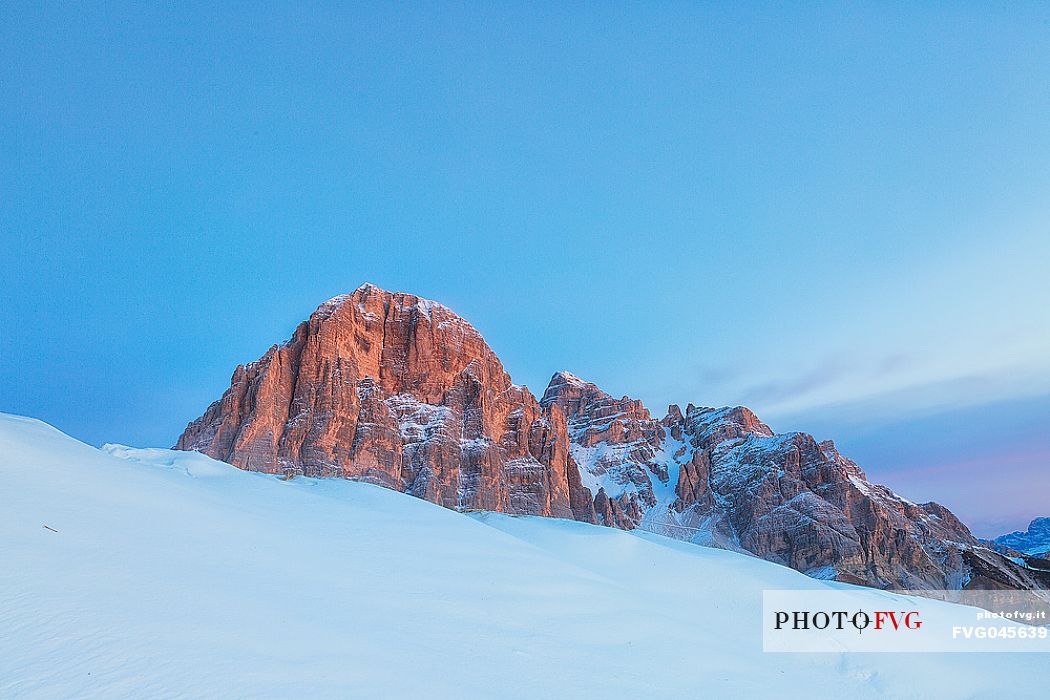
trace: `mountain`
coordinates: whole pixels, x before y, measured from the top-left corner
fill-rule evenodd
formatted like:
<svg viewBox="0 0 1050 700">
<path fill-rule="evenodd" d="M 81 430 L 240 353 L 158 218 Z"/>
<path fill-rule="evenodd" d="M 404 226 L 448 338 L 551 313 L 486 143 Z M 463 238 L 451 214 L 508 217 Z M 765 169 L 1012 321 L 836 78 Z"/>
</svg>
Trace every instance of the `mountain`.
<svg viewBox="0 0 1050 700">
<path fill-rule="evenodd" d="M 3 535 L 0 593 L 0 697 L 101 699 L 208 698 L 536 698 L 683 697 L 766 698 L 773 690 L 784 698 L 1045 698 L 1044 653 L 853 653 L 873 635 L 849 635 L 838 653 L 762 653 L 763 590 L 800 590 L 848 596 L 848 610 L 910 610 L 922 615 L 922 634 L 941 633 L 956 651 L 969 648 L 951 637 L 953 626 L 975 625 L 973 609 L 808 578 L 792 570 L 741 554 L 682 543 L 646 532 L 629 532 L 560 519 L 460 513 L 381 487 L 340 479 L 284 478 L 245 471 L 191 452 L 109 446 L 95 450 L 36 420 L 0 414 L 0 531 Z M 1024 640 L 1027 650 L 1045 649 L 1045 640 Z"/>
<path fill-rule="evenodd" d="M 1026 532 L 1018 531 L 1000 536 L 993 540 L 996 544 L 1016 550 L 1028 555 L 1050 558 L 1050 517 L 1042 517 L 1032 520 Z"/>
<path fill-rule="evenodd" d="M 558 407 L 543 408 L 526 388 L 513 384 L 495 354 L 471 325 L 438 303 L 407 294 L 391 293 L 367 284 L 350 294 L 324 302 L 284 345 L 274 346 L 258 361 L 237 368 L 226 394 L 186 429 L 175 447 L 201 452 L 247 470 L 288 475 L 335 476 L 377 483 L 450 508 L 594 520 L 590 497 L 582 487 L 578 469 L 569 456 L 565 419 Z"/>
<path fill-rule="evenodd" d="M 628 397 L 614 398 L 594 385 L 564 371 L 553 376 L 540 404 L 561 407 L 568 420 L 572 456 L 580 469 L 585 485 L 598 494 L 594 504 L 599 523 L 627 529 L 636 527 L 696 543 L 748 552 L 814 576 L 886 588 L 918 590 L 995 589 L 1041 589 L 1050 585 L 1050 579 L 983 546 L 950 511 L 936 503 L 914 504 L 882 486 L 870 483 L 858 465 L 840 454 L 831 441 L 818 442 L 806 433 L 776 434 L 748 408 L 669 407 L 667 414 L 657 422 L 641 403 Z"/>
<path fill-rule="evenodd" d="M 325 302 L 281 345 L 272 347 L 260 360 L 235 369 L 230 388 L 179 438 L 176 449 L 195 450 L 247 470 L 290 476 L 341 477 L 382 485 L 451 508 L 567 518 L 624 529 L 641 528 L 685 540 L 754 554 L 815 576 L 879 587 L 933 590 L 972 588 L 1042 588 L 1042 576 L 981 545 L 955 516 L 937 503 L 915 504 L 867 480 L 862 470 L 833 446 L 803 433 L 776 434 L 747 408 L 671 408 L 659 421 L 637 400 L 613 397 L 568 372 L 556 373 L 539 402 L 525 387 L 513 384 L 494 352 L 469 323 L 439 303 L 365 284 L 354 292 Z"/>
</svg>

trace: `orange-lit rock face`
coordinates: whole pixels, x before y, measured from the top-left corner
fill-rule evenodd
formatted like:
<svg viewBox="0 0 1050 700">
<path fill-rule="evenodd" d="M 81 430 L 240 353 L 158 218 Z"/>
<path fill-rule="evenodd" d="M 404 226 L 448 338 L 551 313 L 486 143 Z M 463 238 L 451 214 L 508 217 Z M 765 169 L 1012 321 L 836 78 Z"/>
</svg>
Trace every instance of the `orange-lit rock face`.
<svg viewBox="0 0 1050 700">
<path fill-rule="evenodd" d="M 1037 588 L 1030 575 L 1004 557 L 983 548 L 948 510 L 934 503 L 916 505 L 869 481 L 857 465 L 839 454 L 831 442 L 819 443 L 804 432 L 776 435 L 747 408 L 670 407 L 665 418 L 656 421 L 639 401 L 611 396 L 569 373 L 556 373 L 540 402 L 525 388 L 513 384 L 495 354 L 471 325 L 440 304 L 367 286 L 322 304 L 285 344 L 271 348 L 260 360 L 235 369 L 230 389 L 182 434 L 176 448 L 196 450 L 251 471 L 356 479 L 384 485 L 448 507 L 570 518 L 628 529 L 639 527 L 680 539 L 752 553 L 811 574 L 882 587 L 951 589 L 966 585 Z"/>
<path fill-rule="evenodd" d="M 289 342 L 272 348 L 259 360 L 236 370 L 228 392 L 185 430 L 176 448 L 197 450 L 250 471 L 358 478 L 400 490 L 445 506 L 593 520 L 590 494 L 582 487 L 576 465 L 571 461 L 564 416 L 558 408 L 543 409 L 527 389 L 513 384 L 492 350 L 471 325 L 440 304 L 366 285 L 351 294 L 328 301 L 298 327 Z"/>
</svg>

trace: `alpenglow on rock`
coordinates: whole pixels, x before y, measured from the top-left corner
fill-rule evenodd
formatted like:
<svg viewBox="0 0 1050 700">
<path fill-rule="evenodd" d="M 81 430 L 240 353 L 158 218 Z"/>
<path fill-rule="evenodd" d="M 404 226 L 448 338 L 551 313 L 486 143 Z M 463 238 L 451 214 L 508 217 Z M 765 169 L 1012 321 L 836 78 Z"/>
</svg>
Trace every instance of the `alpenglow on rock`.
<svg viewBox="0 0 1050 700">
<path fill-rule="evenodd" d="M 642 528 L 687 541 L 748 552 L 816 576 L 880 587 L 930 589 L 1043 587 L 1032 572 L 981 546 L 948 510 L 934 503 L 914 504 L 868 481 L 858 465 L 840 455 L 830 441 L 819 443 L 806 433 L 775 434 L 747 408 L 671 408 L 657 421 L 637 399 L 615 398 L 566 371 L 554 375 L 540 402 L 524 387 L 513 384 L 495 354 L 470 324 L 439 303 L 365 284 L 354 292 L 325 302 L 282 345 L 272 347 L 261 359 L 235 370 L 229 390 L 186 429 L 175 448 L 201 452 L 244 469 L 277 474 L 337 477 L 373 482 L 450 508 L 569 518 L 626 529 Z"/>
<path fill-rule="evenodd" d="M 175 448 L 200 452 L 250 471 L 364 480 L 392 488 L 452 508 L 489 510 L 594 521 L 590 494 L 582 488 L 578 470 L 570 455 L 565 420 L 559 408 L 543 408 L 526 388 L 513 384 L 497 357 L 471 325 L 440 304 L 411 295 L 388 292 L 367 284 L 350 294 L 324 302 L 284 345 L 272 347 L 260 360 L 236 369 L 227 393 L 184 431 Z"/>
</svg>

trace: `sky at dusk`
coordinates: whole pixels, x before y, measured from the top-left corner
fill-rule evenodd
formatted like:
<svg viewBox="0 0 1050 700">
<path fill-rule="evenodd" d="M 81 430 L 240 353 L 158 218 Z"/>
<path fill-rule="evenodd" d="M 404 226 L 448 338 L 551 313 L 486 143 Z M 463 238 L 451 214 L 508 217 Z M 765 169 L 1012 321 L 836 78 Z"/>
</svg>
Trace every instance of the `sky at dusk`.
<svg viewBox="0 0 1050 700">
<path fill-rule="evenodd" d="M 166 446 L 227 387 L 234 366 L 257 358 L 324 300 L 366 282 L 439 300 L 475 324 L 516 380 L 540 394 L 554 371 L 569 370 L 615 394 L 640 398 L 659 416 L 669 403 L 748 404 L 777 431 L 806 430 L 834 440 L 874 478 L 913 500 L 937 500 L 956 510 L 978 535 L 995 535 L 1050 511 L 1050 5 L 1021 3 L 997 6 L 966 2 L 909 6 L 727 3 L 593 4 L 416 3 L 411 5 L 302 4 L 164 6 L 3 3 L 0 17 L 0 411 L 35 416 L 86 442 Z"/>
</svg>

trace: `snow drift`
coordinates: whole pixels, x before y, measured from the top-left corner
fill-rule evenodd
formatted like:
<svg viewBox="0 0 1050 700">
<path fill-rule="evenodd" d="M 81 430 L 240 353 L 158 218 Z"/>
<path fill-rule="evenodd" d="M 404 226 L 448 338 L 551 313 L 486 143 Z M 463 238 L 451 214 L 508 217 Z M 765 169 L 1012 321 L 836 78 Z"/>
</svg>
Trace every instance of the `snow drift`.
<svg viewBox="0 0 1050 700">
<path fill-rule="evenodd" d="M 893 697 L 984 698 L 1045 696 L 1046 657 L 1041 654 L 763 654 L 760 621 L 762 590 L 830 587 L 885 601 L 892 594 L 819 581 L 750 556 L 566 520 L 461 514 L 388 489 L 343 480 L 294 478 L 246 472 L 195 453 L 110 446 L 98 451 L 32 419 L 0 414 L 0 696 L 7 698 L 296 697 L 580 698 L 635 697 Z M 963 610 L 940 602 L 908 599 L 925 610 Z"/>
</svg>

